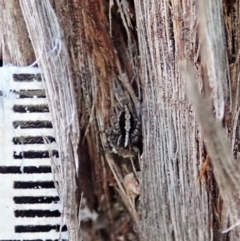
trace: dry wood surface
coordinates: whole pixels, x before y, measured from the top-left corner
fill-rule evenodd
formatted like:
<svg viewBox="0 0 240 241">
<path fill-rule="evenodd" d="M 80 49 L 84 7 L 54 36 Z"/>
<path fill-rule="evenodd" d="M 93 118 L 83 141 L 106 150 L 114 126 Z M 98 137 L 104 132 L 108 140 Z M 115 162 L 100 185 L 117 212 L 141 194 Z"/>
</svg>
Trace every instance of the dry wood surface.
<svg viewBox="0 0 240 241">
<path fill-rule="evenodd" d="M 183 241 L 192 240 L 235 241 L 240 238 L 239 216 L 239 127 L 239 48 L 240 40 L 239 31 L 240 5 L 239 1 L 153 0 L 117 1 L 111 0 L 64 0 L 58 1 L 0 0 L 0 37 L 1 57 L 4 64 L 25 65 L 37 64 L 41 69 L 43 76 L 60 153 L 60 166 L 53 158 L 53 168 L 57 183 L 59 194 L 64 206 L 63 218 L 67 224 L 71 241 L 82 240 L 118 240 Z M 79 222 L 79 213 L 84 205 L 97 214 L 97 219 Z"/>
</svg>

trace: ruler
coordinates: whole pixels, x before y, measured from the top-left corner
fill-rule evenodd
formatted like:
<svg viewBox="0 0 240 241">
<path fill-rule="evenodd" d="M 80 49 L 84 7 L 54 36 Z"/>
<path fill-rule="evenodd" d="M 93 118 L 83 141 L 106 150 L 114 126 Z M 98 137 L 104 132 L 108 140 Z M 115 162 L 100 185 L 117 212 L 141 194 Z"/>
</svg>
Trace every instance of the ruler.
<svg viewBox="0 0 240 241">
<path fill-rule="evenodd" d="M 66 226 L 63 226 L 61 216 L 62 206 L 54 186 L 50 163 L 49 150 L 52 150 L 53 155 L 57 158 L 58 154 L 57 147 L 51 122 L 51 115 L 49 111 L 47 100 L 40 72 L 38 68 L 28 67 L 23 68 L 11 66 L 4 66 L 0 68 L 0 152 L 1 150 L 0 162 L 0 241 L 21 240 L 29 241 L 54 240 L 68 240 L 68 236 Z M 48 138 L 49 146 L 44 141 L 43 136 Z"/>
</svg>

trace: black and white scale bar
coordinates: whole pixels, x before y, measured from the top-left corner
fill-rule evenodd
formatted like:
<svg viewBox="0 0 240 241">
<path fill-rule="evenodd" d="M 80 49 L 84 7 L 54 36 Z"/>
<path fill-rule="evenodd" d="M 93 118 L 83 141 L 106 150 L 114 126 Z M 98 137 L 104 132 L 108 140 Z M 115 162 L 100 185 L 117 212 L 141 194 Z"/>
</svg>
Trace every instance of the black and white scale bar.
<svg viewBox="0 0 240 241">
<path fill-rule="evenodd" d="M 32 217 L 30 218 L 35 217 L 59 217 L 61 216 L 61 212 L 60 214 L 59 210 L 46 210 L 48 209 L 42 210 L 29 209 L 27 210 L 15 210 L 14 213 L 16 218 L 23 217 Z"/>
<path fill-rule="evenodd" d="M 48 105 L 44 104 L 45 105 L 14 105 L 12 109 L 13 109 L 14 112 L 21 113 L 42 113 L 49 112 L 49 110 Z"/>
<path fill-rule="evenodd" d="M 62 228 L 59 226 L 61 225 L 19 225 L 15 226 L 15 232 L 18 233 L 24 233 L 29 232 L 27 233 L 40 232 L 48 232 L 52 230 L 54 230 L 58 232 L 60 231 L 60 228 L 61 228 L 61 231 L 67 231 L 66 226 L 63 226 Z"/>
<path fill-rule="evenodd" d="M 16 159 L 27 159 L 31 158 L 29 159 L 40 158 L 49 158 L 50 154 L 49 156 L 49 151 L 32 151 L 16 152 L 14 150 L 13 154 L 13 158 Z M 54 150 L 50 151 L 52 152 L 52 156 L 53 156 L 57 158 L 58 158 L 58 151 Z"/>
<path fill-rule="evenodd" d="M 34 74 L 36 73 L 27 74 L 24 73 L 20 74 L 13 74 L 12 77 L 14 82 L 33 82 L 37 81 L 40 82 L 42 81 L 40 73 Z"/>
<path fill-rule="evenodd" d="M 44 139 L 42 136 L 17 136 L 12 138 L 12 141 L 14 145 L 23 144 L 45 144 Z M 45 140 L 46 140 L 50 143 L 51 143 L 55 142 L 55 138 L 51 136 L 45 136 Z"/>
<path fill-rule="evenodd" d="M 13 200 L 15 204 L 46 204 L 55 203 L 60 201 L 58 196 L 52 196 L 48 197 L 44 196 L 17 196 L 19 197 L 14 197 Z"/>
<path fill-rule="evenodd" d="M 41 121 L 38 120 L 34 121 L 14 121 L 12 122 L 13 126 L 14 129 L 18 128 L 18 127 L 22 129 L 35 129 L 44 128 L 51 129 L 52 127 L 52 123 L 49 121 L 43 120 Z"/>
<path fill-rule="evenodd" d="M 11 241 L 15 240 L 36 241 L 46 240 L 50 241 L 57 240 L 68 241 L 68 235 L 65 226 L 61 230 L 61 237 L 59 232 L 61 223 L 61 213 L 62 207 L 54 185 L 51 170 L 50 150 L 56 161 L 58 160 L 58 153 L 51 122 L 51 118 L 44 88 L 38 68 L 1 67 L 0 70 L 0 103 L 2 103 L 0 110 L 0 131 L 1 135 L 0 142 L 1 149 L 0 170 L 0 205 L 1 209 L 0 222 L 0 241 Z"/>
<path fill-rule="evenodd" d="M 59 241 L 59 239 L 53 239 L 55 240 L 51 239 L 45 239 L 47 240 L 39 239 L 21 239 L 23 240 L 17 239 L 12 240 L 8 239 L 4 239 L 6 240 L 0 240 L 1 241 Z M 67 241 L 69 240 L 64 239 L 61 239 L 61 241 Z"/>
<path fill-rule="evenodd" d="M 55 188 L 54 183 L 53 181 L 14 181 L 14 183 L 13 188 L 18 189 L 53 189 Z"/>
<path fill-rule="evenodd" d="M 22 166 L 24 167 L 18 166 L 0 166 L 0 174 L 22 174 L 22 173 L 26 174 L 47 173 L 51 173 L 51 166 Z"/>
<path fill-rule="evenodd" d="M 44 90 L 41 90 L 37 89 L 35 90 L 11 90 L 12 93 L 17 95 L 18 96 L 20 97 L 18 98 L 46 98 L 46 95 Z"/>
</svg>

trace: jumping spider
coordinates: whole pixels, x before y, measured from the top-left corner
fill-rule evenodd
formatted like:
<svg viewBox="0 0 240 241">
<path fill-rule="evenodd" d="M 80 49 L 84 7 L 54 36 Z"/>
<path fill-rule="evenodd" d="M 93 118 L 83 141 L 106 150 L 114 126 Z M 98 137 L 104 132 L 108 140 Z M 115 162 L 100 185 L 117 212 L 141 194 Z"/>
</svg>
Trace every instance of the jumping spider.
<svg viewBox="0 0 240 241">
<path fill-rule="evenodd" d="M 142 153 L 142 142 L 141 127 L 141 123 L 140 119 L 135 116 L 134 115 L 125 104 L 122 111 L 119 115 L 113 126 L 110 130 L 107 131 L 107 140 L 110 151 L 123 157 L 124 158 L 130 158 Z"/>
</svg>

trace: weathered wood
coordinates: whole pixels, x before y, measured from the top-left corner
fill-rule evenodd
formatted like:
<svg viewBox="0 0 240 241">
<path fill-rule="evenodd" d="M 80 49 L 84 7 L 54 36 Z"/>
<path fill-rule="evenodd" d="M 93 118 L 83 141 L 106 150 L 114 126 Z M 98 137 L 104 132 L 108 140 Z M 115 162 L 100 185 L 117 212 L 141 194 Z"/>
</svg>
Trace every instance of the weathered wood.
<svg viewBox="0 0 240 241">
<path fill-rule="evenodd" d="M 40 67 L 43 71 L 55 127 L 59 131 L 57 139 L 62 150 L 62 158 L 68 160 L 62 167 L 63 186 L 59 187 L 66 209 L 67 222 L 70 232 L 71 240 L 77 240 L 80 235 L 77 219 L 78 207 L 82 191 L 88 207 L 92 210 L 98 211 L 99 217 L 90 224 L 82 221 L 82 235 L 85 240 L 115 240 L 125 238 L 138 240 L 134 225 L 138 223 L 142 240 L 160 241 L 183 240 L 230 240 L 235 241 L 240 235 L 239 228 L 235 227 L 229 235 L 220 233 L 229 226 L 229 217 L 234 223 L 238 215 L 236 204 L 238 200 L 238 187 L 231 188 L 228 195 L 225 179 L 221 177 L 226 169 L 229 180 L 238 177 L 232 163 L 236 164 L 231 157 L 229 162 L 223 162 L 219 172 L 215 167 L 216 183 L 211 166 L 208 162 L 210 156 L 215 166 L 214 152 L 208 151 L 210 141 L 202 142 L 207 133 L 200 131 L 192 106 L 186 97 L 185 85 L 186 79 L 180 77 L 178 64 L 182 59 L 192 60 L 203 95 L 208 100 L 216 118 L 224 123 L 229 135 L 231 148 L 236 160 L 239 155 L 239 67 L 239 1 L 205 1 L 201 4 L 194 0 L 171 1 L 153 0 L 115 3 L 101 0 L 79 1 L 70 0 L 50 1 L 20 1 L 28 32 L 25 26 L 19 6 L 19 1 L 5 0 L 0 3 L 0 17 L 5 24 L 1 26 L 3 55 L 4 63 L 23 65 L 34 63 L 32 45 Z M 143 143 L 144 148 L 139 167 L 138 158 L 134 157 L 133 163 L 140 172 L 141 194 L 141 216 L 135 209 L 135 204 L 123 182 L 124 176 L 134 171 L 129 158 L 109 153 L 106 147 L 107 137 L 105 132 L 111 125 L 111 112 L 117 117 L 126 104 L 132 113 L 142 115 Z M 203 164 L 208 164 L 207 172 L 201 171 Z M 217 184 L 218 184 L 226 205 L 224 205 Z M 28 33 L 32 43 L 28 43 Z M 65 198 L 68 193 L 69 199 Z"/>
<path fill-rule="evenodd" d="M 79 203 L 76 202 L 75 193 L 77 188 L 76 179 L 78 168 L 78 155 L 77 151 L 80 136 L 79 123 L 77 112 L 77 108 L 71 71 L 71 65 L 66 44 L 62 37 L 62 31 L 54 11 L 49 1 L 31 2 L 21 0 L 20 3 L 22 9 L 26 24 L 36 56 L 38 59 L 38 63 L 42 71 L 43 78 L 45 85 L 52 117 L 52 121 L 55 131 L 55 136 L 58 146 L 60 163 L 51 156 L 56 183 L 58 187 L 59 195 L 63 205 L 63 217 L 68 228 L 69 236 L 70 240 L 76 241 L 81 238 L 78 214 L 78 209 Z"/>
<path fill-rule="evenodd" d="M 220 121 L 216 119 L 211 109 L 211 103 L 208 98 L 206 101 L 200 94 L 198 88 L 196 78 L 196 73 L 194 70 L 194 66 L 191 62 L 183 61 L 182 66 L 183 77 L 187 83 L 187 92 L 189 99 L 192 103 L 196 114 L 198 116 L 199 122 L 203 135 L 206 145 L 207 150 L 211 158 L 214 170 L 215 177 L 219 187 L 221 195 L 228 210 L 232 222 L 238 222 L 239 212 L 238 208 L 240 203 L 240 190 L 239 186 L 240 178 L 239 169 L 237 163 L 233 159 L 233 157 L 229 141 L 227 138 L 226 133 Z"/>
<path fill-rule="evenodd" d="M 22 16 L 22 12 L 18 1 L 10 0 L 2 0 L 0 3 L 0 19 L 1 23 L 0 30 L 0 39 L 2 48 L 1 49 L 3 60 L 3 64 L 24 65 L 30 65 L 35 62 L 35 58 L 31 42 L 30 41 L 24 20 Z"/>
<path fill-rule="evenodd" d="M 137 238 L 133 231 L 133 220 L 138 220 L 133 201 L 124 188 L 123 177 L 133 171 L 130 160 L 126 162 L 125 158 L 110 154 L 106 147 L 106 138 L 105 130 L 109 128 L 110 112 L 116 112 L 116 118 L 126 103 L 131 111 L 138 113 L 140 104 L 136 95 L 137 91 L 133 90 L 131 84 L 138 85 L 139 81 L 135 71 L 134 61 L 129 58 L 129 62 L 121 61 L 118 55 L 122 57 L 126 54 L 131 55 L 134 44 L 131 39 L 127 39 L 129 46 L 116 46 L 116 48 L 121 48 L 117 55 L 115 50 L 114 41 L 110 39 L 104 5 L 101 1 L 84 2 L 67 2 L 65 6 L 64 2 L 55 1 L 56 16 L 48 1 L 34 2 L 28 5 L 26 1 L 20 1 L 23 13 L 39 64 L 43 72 L 53 116 L 53 125 L 58 131 L 57 138 L 63 158 L 61 164 L 63 171 L 60 172 L 59 177 L 65 185 L 60 186 L 60 195 L 64 201 L 64 218 L 69 228 L 71 240 L 76 240 L 76 232 L 79 227 L 76 217 L 78 211 L 77 207 L 79 203 L 75 203 L 73 199 L 73 191 L 78 187 L 88 207 L 95 211 L 99 210 L 104 213 L 104 220 L 108 219 L 104 227 L 107 232 L 107 240 L 114 240 L 121 237 L 122 233 L 121 227 L 123 222 L 127 224 L 129 231 L 123 234 Z M 94 220 L 90 232 L 85 236 L 86 227 L 82 229 L 85 240 L 91 240 L 96 237 L 101 241 L 101 229 L 95 227 L 103 225 L 99 214 L 99 220 Z M 74 130 L 78 130 L 73 125 L 78 113 L 80 120 L 81 137 L 78 139 Z M 73 104 L 74 93 L 68 94 L 72 82 L 75 86 L 77 108 Z M 77 140 L 79 140 L 78 153 L 80 162 L 78 163 L 75 153 Z M 74 161 L 79 168 L 79 173 L 75 173 L 73 165 Z M 35 22 L 32 18 L 31 12 L 35 12 Z M 81 195 L 77 194 L 76 198 L 78 202 Z M 68 119 L 70 112 L 73 120 Z M 124 74 L 127 67 L 129 74 Z M 137 163 L 136 154 L 133 162 Z M 69 51 L 65 50 L 66 43 Z M 113 195 L 109 195 L 112 188 Z M 113 208 L 120 205 L 120 209 Z M 32 24 L 37 22 L 37 27 Z M 117 35 L 114 30 L 112 35 Z M 104 206 L 103 211 L 99 206 Z M 113 21 L 114 26 L 118 23 Z M 123 214 L 124 219 L 120 218 Z M 62 23 L 66 24 L 64 28 Z M 75 184 L 75 175 L 77 180 Z"/>
<path fill-rule="evenodd" d="M 236 125 L 238 118 L 237 106 L 235 102 L 235 113 L 231 113 L 232 96 L 236 97 L 236 90 L 232 90 L 233 94 L 228 89 L 228 66 L 223 22 L 224 18 L 222 3 L 218 1 L 202 2 L 200 8 L 195 1 L 172 1 L 170 6 L 163 1 L 155 1 L 139 2 L 135 1 L 136 7 L 141 58 L 143 68 L 142 73 L 144 85 L 144 96 L 145 112 L 143 123 L 148 123 L 143 127 L 144 137 L 144 153 L 142 170 L 143 206 L 143 228 L 145 236 L 152 240 L 224 240 L 228 237 L 220 231 L 225 228 L 229 221 L 226 209 L 222 203 L 217 186 L 211 174 L 208 171 L 206 180 L 207 194 L 197 178 L 203 161 L 206 156 L 202 136 L 198 134 L 198 128 L 191 108 L 185 97 L 185 79 L 179 77 L 179 71 L 176 64 L 182 59 L 189 59 L 195 62 L 198 80 L 201 84 L 205 97 L 212 100 L 208 103 L 214 106 L 215 114 L 218 119 L 223 119 L 225 109 L 227 109 L 227 115 L 226 124 L 230 133 L 235 137 Z M 217 179 L 222 193 L 225 189 L 224 199 L 228 208 L 232 205 L 231 217 L 237 217 L 238 187 L 223 187 L 227 182 L 227 177 L 224 181 L 225 172 L 220 172 Z M 227 160 L 220 165 L 228 174 L 228 180 L 238 180 L 238 176 L 230 177 L 236 163 L 231 158 L 231 151 L 224 154 L 232 160 L 227 165 Z M 238 3 L 230 2 L 226 4 L 226 13 L 238 14 Z M 230 240 L 235 240 L 239 235 L 236 226 Z M 227 37 L 229 46 L 235 42 L 235 37 Z M 239 64 L 237 59 L 234 73 L 236 78 L 236 72 Z M 235 129 L 231 122 L 231 118 L 235 118 Z M 206 142 L 207 148 L 211 148 L 210 142 Z M 198 32 L 198 22 L 200 22 L 200 32 Z M 236 79 L 232 78 L 232 84 L 236 83 Z M 228 21 L 229 27 L 235 27 Z M 231 33 L 237 31 L 237 26 Z M 228 195 L 226 189 L 232 193 Z M 192 227 L 197 227 L 193 231 Z"/>
<path fill-rule="evenodd" d="M 198 31 L 197 27 L 199 10 L 196 1 L 171 1 L 170 5 L 165 1 L 150 1 L 135 1 L 138 34 L 142 71 L 142 79 L 144 87 L 143 104 L 144 102 L 143 128 L 144 152 L 142 160 L 142 170 L 141 174 L 142 192 L 141 198 L 143 215 L 142 219 L 143 237 L 146 240 L 212 240 L 216 238 L 214 218 L 212 207 L 211 192 L 207 193 L 204 185 L 197 179 L 204 159 L 204 145 L 191 107 L 185 96 L 185 79 L 180 78 L 177 64 L 180 59 L 192 59 L 200 69 L 201 64 L 198 60 Z"/>
</svg>

